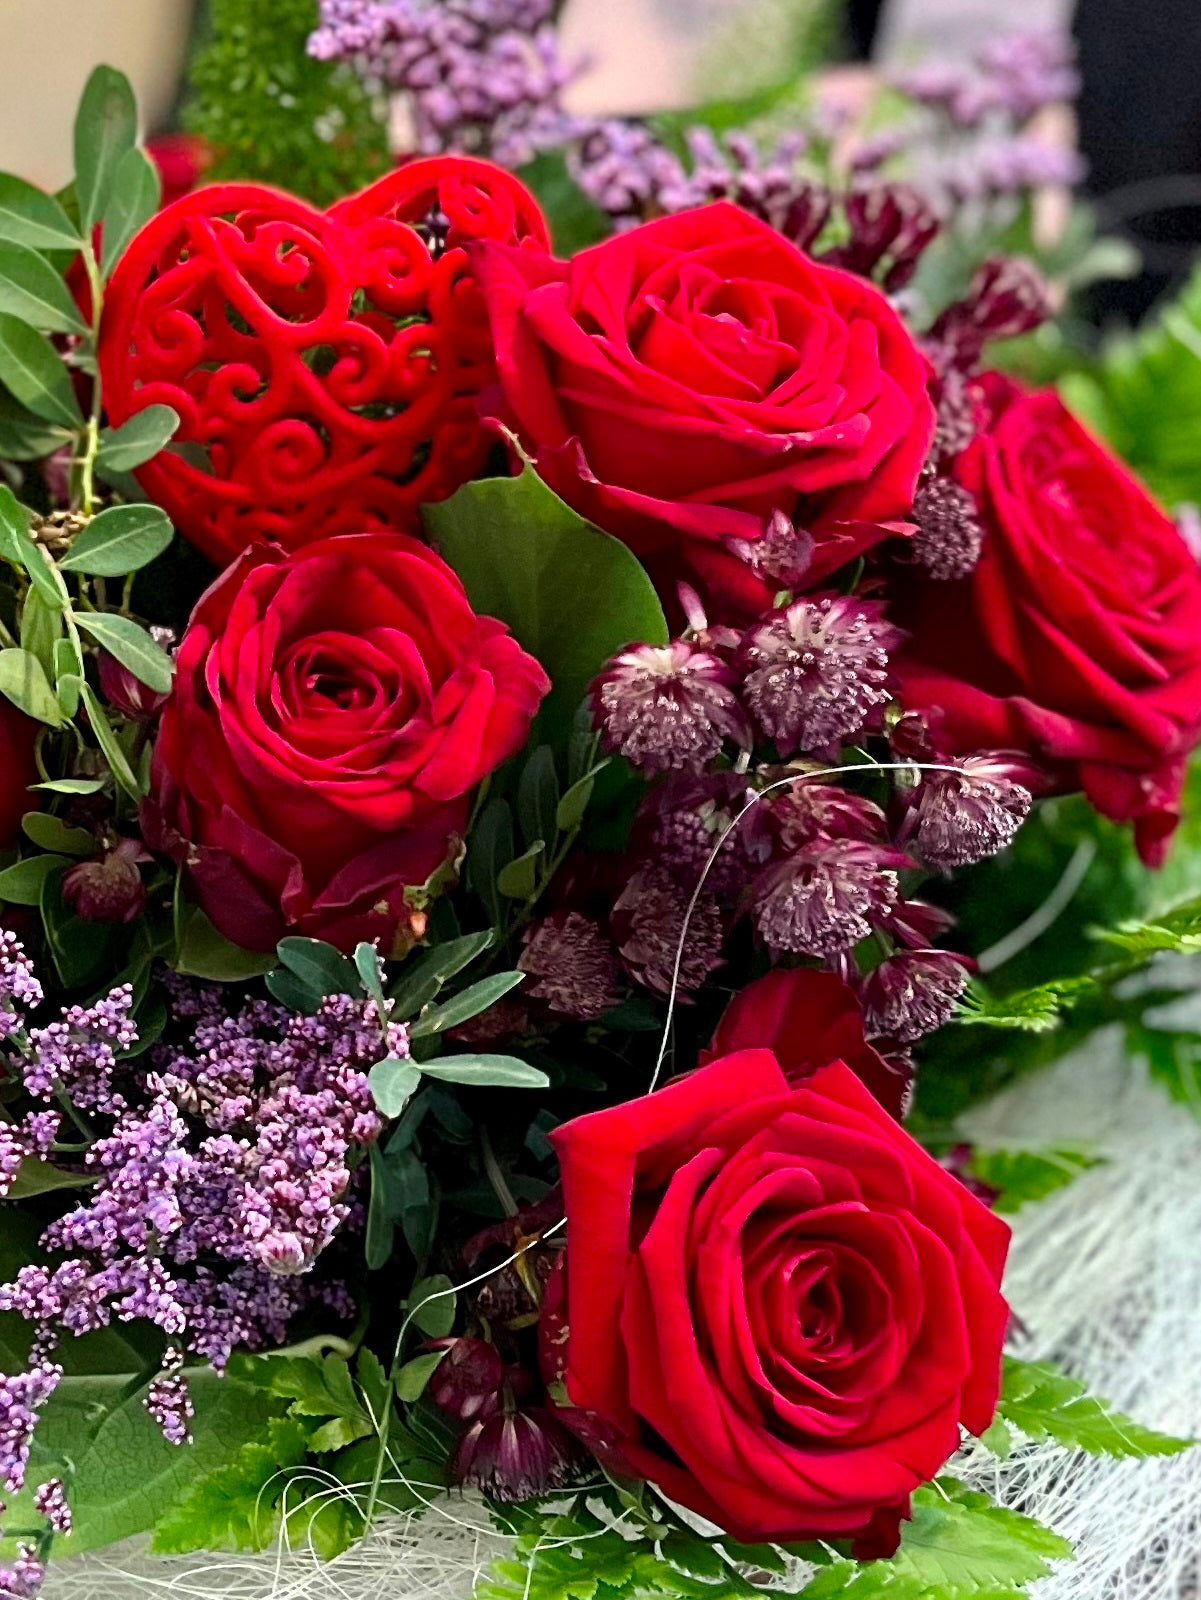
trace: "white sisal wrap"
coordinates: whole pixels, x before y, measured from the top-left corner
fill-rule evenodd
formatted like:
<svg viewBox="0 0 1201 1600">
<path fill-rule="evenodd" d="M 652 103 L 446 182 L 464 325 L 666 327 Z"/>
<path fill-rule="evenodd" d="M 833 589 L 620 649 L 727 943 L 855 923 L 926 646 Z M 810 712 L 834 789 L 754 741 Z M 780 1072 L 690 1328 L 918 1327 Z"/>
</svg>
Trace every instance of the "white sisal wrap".
<svg viewBox="0 0 1201 1600">
<path fill-rule="evenodd" d="M 1110 1160 L 1017 1217 L 1007 1291 L 1025 1326 L 1013 1349 L 1025 1358 L 1053 1358 L 1141 1423 L 1201 1438 L 1201 1119 L 1147 1083 L 1120 1056 L 1117 1043 L 1100 1036 L 1081 1052 L 970 1115 L 964 1126 L 983 1146 L 1039 1148 L 1055 1142 L 1091 1145 Z M 1004 1463 L 973 1446 L 950 1469 L 1059 1530 L 1076 1544 L 1079 1559 L 1034 1589 L 1035 1600 L 1201 1600 L 1201 1449 L 1171 1458 L 1123 1462 L 1027 1445 Z M 469 1600 L 475 1578 L 506 1546 L 474 1502 L 454 1497 L 437 1505 L 418 1523 L 386 1519 L 365 1542 L 324 1567 L 303 1548 L 242 1557 L 150 1558 L 129 1547 L 53 1564 L 45 1600 L 128 1600 L 134 1596 L 182 1600 Z"/>
</svg>

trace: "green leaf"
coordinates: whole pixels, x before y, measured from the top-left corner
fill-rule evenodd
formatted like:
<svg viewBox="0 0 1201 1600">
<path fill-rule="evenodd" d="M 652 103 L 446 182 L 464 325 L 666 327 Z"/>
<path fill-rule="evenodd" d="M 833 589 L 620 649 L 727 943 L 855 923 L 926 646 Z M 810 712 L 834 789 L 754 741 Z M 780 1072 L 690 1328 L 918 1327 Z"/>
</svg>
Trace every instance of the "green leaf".
<svg viewBox="0 0 1201 1600">
<path fill-rule="evenodd" d="M 22 817 L 22 830 L 40 849 L 76 856 L 88 856 L 96 853 L 98 847 L 95 835 L 88 829 L 69 826 L 58 817 L 46 812 L 32 811 Z"/>
<path fill-rule="evenodd" d="M 390 1056 L 374 1064 L 368 1075 L 368 1083 L 376 1107 L 384 1117 L 394 1118 L 400 1115 L 420 1084 L 421 1072 L 411 1061 Z"/>
<path fill-rule="evenodd" d="M 137 134 L 137 110 L 132 88 L 125 74 L 101 64 L 91 74 L 83 92 L 74 127 L 75 190 L 84 234 L 103 216 L 115 188 L 117 175 L 124 157 L 134 146 Z"/>
<path fill-rule="evenodd" d="M 33 906 L 40 904 L 43 888 L 47 880 L 56 870 L 73 864 L 70 857 L 48 854 L 30 857 L 0 871 L 0 903 Z"/>
<path fill-rule="evenodd" d="M 278 943 L 277 952 L 280 962 L 320 998 L 339 994 L 352 995 L 358 992 L 358 980 L 354 963 L 334 947 L 320 940 L 289 935 Z"/>
<path fill-rule="evenodd" d="M 454 1324 L 456 1305 L 456 1293 L 450 1279 L 443 1274 L 436 1274 L 420 1280 L 414 1284 L 407 1303 L 412 1323 L 430 1338 L 442 1338 L 450 1334 Z"/>
<path fill-rule="evenodd" d="M 100 436 L 97 464 L 116 471 L 128 472 L 146 463 L 168 444 L 179 425 L 179 414 L 166 404 L 152 404 L 137 412 L 117 429 L 104 429 Z"/>
<path fill-rule="evenodd" d="M 564 833 L 573 832 L 581 825 L 594 791 L 597 777 L 610 763 L 607 757 L 570 786 L 561 797 L 556 810 L 556 823 L 559 830 Z"/>
<path fill-rule="evenodd" d="M 0 377 L 17 401 L 36 417 L 70 430 L 82 426 L 83 421 L 68 370 L 59 354 L 41 333 L 27 322 L 2 309 L 3 302 L 0 294 Z"/>
<path fill-rule="evenodd" d="M 14 1181 L 3 1198 L 7 1201 L 18 1201 L 63 1189 L 89 1186 L 97 1181 L 95 1175 L 63 1170 L 38 1157 L 26 1157 L 22 1162 Z"/>
<path fill-rule="evenodd" d="M 0 244 L 0 311 L 44 332 L 88 334 L 88 327 L 62 277 L 44 257 L 25 246 L 14 244 Z M 19 398 L 23 398 L 12 382 L 6 364 L 0 371 L 0 376 Z"/>
<path fill-rule="evenodd" d="M 63 670 L 75 671 L 73 647 L 63 637 L 63 613 L 48 606 L 39 590 L 30 588 L 25 597 L 21 612 L 20 641 L 22 647 L 36 657 L 51 680 L 55 682 L 60 674 L 56 666 L 55 651 L 60 644 L 67 644 L 70 655 L 71 665 Z"/>
<path fill-rule="evenodd" d="M 127 1373 L 64 1379 L 47 1404 L 35 1440 L 33 1483 L 57 1474 L 69 1480 L 75 1530 L 55 1546 L 62 1555 L 77 1554 L 143 1533 L 153 1526 L 163 1510 L 194 1484 L 198 1477 L 229 1463 L 246 1444 L 261 1438 L 279 1402 L 232 1377 L 221 1378 L 207 1368 L 187 1373 L 196 1415 L 189 1426 L 194 1440 L 185 1449 L 167 1442 L 145 1408 L 145 1385 L 130 1386 Z"/>
<path fill-rule="evenodd" d="M 443 1081 L 478 1087 L 544 1088 L 549 1086 L 549 1079 L 545 1073 L 512 1056 L 493 1054 L 443 1056 L 421 1064 L 423 1076 Z"/>
<path fill-rule="evenodd" d="M 177 972 L 215 982 L 239 982 L 266 973 L 274 964 L 274 956 L 269 953 L 244 950 L 221 935 L 199 907 L 188 907 L 180 922 L 176 957 L 173 964 Z"/>
<path fill-rule="evenodd" d="M 912 1579 L 924 1588 L 957 1596 L 990 1595 L 1002 1590 L 1020 1588 L 1051 1573 L 1051 1562 L 1071 1558 L 1073 1548 L 1066 1540 L 1033 1519 L 995 1504 L 985 1495 L 970 1492 L 953 1479 L 944 1478 L 915 1491 L 911 1520 L 903 1524 L 900 1549 L 888 1563 L 899 1577 Z"/>
<path fill-rule="evenodd" d="M 374 1003 L 380 1018 L 385 1019 L 390 1015 L 387 1001 L 383 994 L 380 961 L 379 956 L 373 944 L 363 941 L 358 944 L 354 952 L 353 961 L 363 990 Z"/>
<path fill-rule="evenodd" d="M 667 643 L 668 630 L 660 602 L 644 569 L 627 547 L 572 512 L 527 465 L 521 476 L 480 480 L 465 485 L 450 499 L 422 509 L 426 524 L 436 544 L 463 581 L 475 610 L 504 620 L 523 647 L 541 662 L 553 686 L 539 717 L 546 741 L 559 751 L 567 748 L 577 708 L 592 680 L 611 656 L 632 642 Z"/>
<path fill-rule="evenodd" d="M 64 719 L 53 690 L 37 657 L 24 650 L 16 648 L 0 648 L 0 693 L 29 716 L 52 727 L 61 726 Z"/>
<path fill-rule="evenodd" d="M 495 941 L 495 931 L 489 930 L 453 939 L 411 955 L 389 991 L 393 1004 L 393 1015 L 406 1020 L 436 996 L 443 984 L 492 946 Z"/>
<path fill-rule="evenodd" d="M 126 150 L 116 167 L 109 198 L 105 206 L 102 221 L 102 244 L 101 265 L 102 275 L 107 279 L 128 245 L 142 227 L 158 210 L 161 201 L 162 185 L 157 168 L 144 151 L 136 147 Z"/>
<path fill-rule="evenodd" d="M 1039 1151 L 974 1151 L 970 1163 L 972 1174 L 990 1187 L 1000 1192 L 993 1209 L 1005 1214 L 1012 1214 L 1029 1202 L 1040 1200 L 1070 1183 L 1084 1171 L 1101 1164 L 1101 1159 L 1084 1151 L 1069 1147 L 1058 1147 Z"/>
<path fill-rule="evenodd" d="M 308 1452 L 308 1432 L 297 1419 L 274 1417 L 268 1421 L 266 1442 L 245 1444 L 229 1463 L 200 1477 L 155 1523 L 151 1551 L 161 1555 L 225 1549 L 262 1550 L 274 1537 L 280 1521 L 280 1502 L 293 1470 L 304 1465 Z"/>
<path fill-rule="evenodd" d="M 532 901 L 537 891 L 538 883 L 538 867 L 545 855 L 545 844 L 540 838 L 534 841 L 527 850 L 506 865 L 497 875 L 496 888 L 505 898 L 522 902 Z"/>
<path fill-rule="evenodd" d="M 67 429 L 49 424 L 19 403 L 7 389 L 0 387 L 0 460 L 15 462 L 37 461 L 48 457 L 70 440 L 72 436 Z M 4 363 L 0 357 L 0 370 Z"/>
<path fill-rule="evenodd" d="M 525 974 L 519 971 L 509 971 L 491 975 L 463 989 L 440 1007 L 424 1013 L 410 1028 L 411 1038 L 419 1038 L 435 1034 L 460 1025 L 483 1012 L 524 981 Z"/>
<path fill-rule="evenodd" d="M 79 690 L 82 704 L 87 714 L 89 724 L 107 764 L 118 786 L 135 801 L 140 801 L 144 794 L 144 788 L 134 771 L 101 703 L 88 682 L 81 681 Z"/>
<path fill-rule="evenodd" d="M 57 200 L 37 187 L 14 175 L 3 172 L 0 176 L 0 240 L 23 245 L 38 250 L 79 249 L 82 243 L 80 235 Z"/>
<path fill-rule="evenodd" d="M 483 904 L 494 926 L 504 926 L 508 913 L 498 886 L 499 875 L 515 855 L 512 811 L 505 799 L 495 798 L 486 804 L 469 831 L 467 847 L 467 868 L 470 885 Z"/>
<path fill-rule="evenodd" d="M 75 617 L 79 628 L 87 633 L 140 681 L 157 693 L 170 693 L 174 669 L 171 659 L 142 626 L 126 617 L 111 613 L 81 612 Z M 141 511 L 141 507 L 123 508 Z"/>
<path fill-rule="evenodd" d="M 527 850 L 535 844 L 553 846 L 557 830 L 556 816 L 560 794 L 554 754 L 548 745 L 536 747 L 523 766 L 518 783 L 516 806 L 518 819 Z"/>
<path fill-rule="evenodd" d="M 69 777 L 41 782 L 31 786 L 35 790 L 49 793 L 82 796 L 98 794 L 105 786 L 105 780 L 101 778 L 85 778 Z"/>
<path fill-rule="evenodd" d="M 1049 1439 L 1073 1449 L 1119 1457 L 1141 1457 L 1176 1454 L 1192 1447 L 1194 1442 L 1152 1431 L 1111 1409 L 1107 1401 L 1087 1394 L 1085 1385 L 1049 1365 L 1004 1358 L 1003 1383 L 997 1416 L 1035 1442 Z"/>
<path fill-rule="evenodd" d="M 395 1385 L 398 1398 L 407 1403 L 414 1403 L 422 1396 L 434 1372 L 448 1353 L 444 1350 L 421 1354 L 402 1366 L 397 1373 Z"/>
<path fill-rule="evenodd" d="M 170 520 L 159 507 L 148 504 L 111 506 L 94 517 L 74 540 L 69 551 L 59 562 L 60 569 L 101 577 L 121 577 L 141 569 L 163 552 L 171 544 L 173 529 Z"/>
<path fill-rule="evenodd" d="M 1048 1032 L 1059 1026 L 1064 1012 L 1083 998 L 1097 992 L 1097 981 L 1091 975 L 1053 980 L 1029 989 L 998 997 L 992 995 L 979 981 L 972 981 L 962 997 L 959 1010 L 951 1020 L 961 1025 L 979 1025 L 1035 1032 Z"/>
<path fill-rule="evenodd" d="M 6 484 L 0 484 L 0 559 L 4 559 L 25 572 L 49 608 L 61 612 L 66 602 L 66 593 L 61 580 L 51 566 L 44 550 L 35 543 L 29 532 L 29 512 L 16 499 Z"/>
</svg>

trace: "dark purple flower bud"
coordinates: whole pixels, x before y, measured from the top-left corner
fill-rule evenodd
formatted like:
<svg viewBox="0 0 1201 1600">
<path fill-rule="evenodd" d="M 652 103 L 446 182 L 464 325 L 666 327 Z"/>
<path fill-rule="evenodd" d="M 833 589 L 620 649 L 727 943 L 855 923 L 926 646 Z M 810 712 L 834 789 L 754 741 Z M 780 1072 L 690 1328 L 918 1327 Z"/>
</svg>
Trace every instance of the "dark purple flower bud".
<svg viewBox="0 0 1201 1600">
<path fill-rule="evenodd" d="M 1010 338 L 1035 329 L 1053 312 L 1046 280 L 1030 262 L 1012 256 L 987 260 L 975 272 L 965 298 L 944 310 L 931 329 L 931 339 L 948 347 L 956 365 L 968 369 L 977 363 L 985 345 L 992 340 Z"/>
<path fill-rule="evenodd" d="M 855 840 L 835 839 L 816 842 L 767 870 L 756 883 L 753 916 L 762 941 L 775 955 L 793 954 L 825 959 L 847 951 L 867 937 L 895 903 L 898 895 L 897 869 L 912 864 L 902 853 Z"/>
<path fill-rule="evenodd" d="M 771 800 L 771 816 L 780 846 L 790 853 L 823 840 L 833 838 L 882 843 L 886 833 L 886 819 L 882 810 L 871 800 L 835 785 L 803 778 Z"/>
<path fill-rule="evenodd" d="M 611 929 L 622 960 L 633 978 L 651 991 L 665 996 L 671 991 L 673 976 L 679 958 L 678 994 L 681 998 L 700 989 L 710 974 L 721 964 L 724 938 L 723 918 L 715 898 L 702 892 L 689 918 L 681 956 L 680 941 L 691 894 L 680 887 L 666 870 L 658 866 L 647 866 L 634 873 L 613 905 Z"/>
<path fill-rule="evenodd" d="M 612 944 L 595 922 L 575 911 L 557 911 L 530 928 L 525 935 L 525 947 L 516 965 L 535 980 L 522 990 L 527 997 L 542 1001 L 553 1011 L 580 1021 L 594 1021 L 618 1003 L 620 967 Z"/>
<path fill-rule="evenodd" d="M 744 748 L 751 740 L 747 718 L 731 686 L 736 679 L 730 667 L 716 656 L 679 639 L 668 646 L 637 645 L 614 659 L 592 685 L 593 714 L 607 751 L 624 755 L 637 770 L 651 774 L 669 770 L 703 770 L 718 754 L 727 738 Z"/>
<path fill-rule="evenodd" d="M 843 204 L 850 233 L 849 240 L 825 253 L 822 260 L 867 277 L 884 263 L 883 286 L 890 294 L 899 291 L 912 279 L 922 254 L 937 235 L 941 223 L 928 202 L 914 189 L 903 183 L 869 183 L 851 191 Z"/>
<path fill-rule="evenodd" d="M 948 870 L 971 865 L 990 857 L 1008 845 L 1033 804 L 1031 790 L 1014 778 L 1015 771 L 1027 775 L 1029 764 L 1015 765 L 1000 755 L 981 754 L 953 763 L 958 770 L 924 772 L 917 796 L 914 844 L 928 866 Z"/>
<path fill-rule="evenodd" d="M 100 923 L 119 924 L 131 922 L 142 912 L 147 897 L 138 862 L 149 858 L 140 842 L 126 839 L 107 854 L 76 864 L 64 874 L 61 890 L 63 900 L 84 920 Z"/>
<path fill-rule="evenodd" d="M 435 1405 L 446 1414 L 461 1422 L 471 1421 L 496 1408 L 505 1380 L 505 1364 L 494 1344 L 468 1336 L 432 1342 L 432 1349 L 444 1348 L 446 1353 L 430 1379 L 427 1392 Z"/>
<path fill-rule="evenodd" d="M 783 757 L 800 750 L 821 751 L 860 731 L 871 716 L 887 703 L 888 652 L 900 639 L 901 633 L 885 620 L 882 603 L 849 596 L 797 599 L 752 627 L 744 636 L 742 656 L 745 672 L 744 697 L 763 733 L 774 740 Z"/>
<path fill-rule="evenodd" d="M 926 346 L 939 372 L 936 405 L 936 428 L 929 459 L 935 464 L 952 463 L 967 449 L 979 430 L 980 410 L 976 389 L 966 374 L 951 364 L 951 354 L 937 346 Z"/>
<path fill-rule="evenodd" d="M 767 520 L 762 536 L 756 540 L 730 540 L 727 547 L 760 578 L 782 590 L 792 590 L 801 586 L 812 562 L 816 542 L 808 531 L 797 527 L 784 511 L 775 510 Z"/>
<path fill-rule="evenodd" d="M 968 1190 L 983 1203 L 992 1206 L 1000 1196 L 1002 1191 L 979 1178 L 970 1170 L 976 1147 L 970 1143 L 962 1142 L 956 1144 L 940 1158 L 939 1164 L 961 1181 Z"/>
<path fill-rule="evenodd" d="M 34 1500 L 35 1510 L 47 1519 L 53 1532 L 66 1535 L 71 1532 L 73 1520 L 62 1479 L 54 1478 L 40 1485 L 35 1492 Z"/>
<path fill-rule="evenodd" d="M 653 788 L 643 802 L 635 828 L 636 851 L 665 868 L 688 894 L 695 890 L 707 866 L 706 889 L 720 896 L 738 895 L 752 873 L 770 858 L 772 841 L 768 804 L 754 804 L 755 791 L 743 776 L 727 772 L 697 777 L 675 776 Z M 735 821 L 748 805 L 752 807 L 734 828 Z"/>
<path fill-rule="evenodd" d="M 507 1406 L 473 1423 L 455 1445 L 450 1461 L 450 1478 L 465 1488 L 474 1488 L 501 1502 L 516 1502 L 530 1499 L 567 1483 L 583 1456 L 577 1443 L 548 1408 L 539 1406 L 518 1409 Z"/>
<path fill-rule="evenodd" d="M 941 950 L 902 951 L 887 958 L 864 979 L 861 992 L 868 1036 L 912 1043 L 944 1025 L 954 1013 L 968 980 L 967 958 Z"/>
<path fill-rule="evenodd" d="M 918 900 L 901 900 L 881 922 L 881 929 L 909 949 L 928 949 L 954 925 L 955 917 L 943 908 Z"/>
<path fill-rule="evenodd" d="M 979 559 L 984 535 L 974 498 L 966 488 L 948 478 L 936 477 L 922 484 L 915 495 L 914 514 L 917 530 L 911 541 L 911 548 L 917 559 L 935 579 L 948 580 L 965 577 L 974 569 Z"/>
<path fill-rule="evenodd" d="M 169 695 L 153 691 L 106 651 L 99 651 L 98 656 L 98 672 L 101 691 L 106 702 L 122 715 L 135 722 L 154 720 Z"/>
<path fill-rule="evenodd" d="M 776 224 L 778 230 L 801 250 L 808 250 L 824 229 L 833 208 L 833 200 L 828 188 L 817 183 L 801 182 L 788 200 Z"/>
</svg>

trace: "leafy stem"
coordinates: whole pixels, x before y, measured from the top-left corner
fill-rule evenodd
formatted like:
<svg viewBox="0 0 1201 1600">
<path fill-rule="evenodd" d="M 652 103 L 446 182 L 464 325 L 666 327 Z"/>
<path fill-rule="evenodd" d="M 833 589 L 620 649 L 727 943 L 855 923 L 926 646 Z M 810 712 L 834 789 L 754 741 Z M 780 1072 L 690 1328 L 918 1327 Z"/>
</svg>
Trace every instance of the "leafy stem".
<svg viewBox="0 0 1201 1600">
<path fill-rule="evenodd" d="M 99 448 L 102 407 L 102 385 L 99 370 L 99 340 L 103 301 L 103 287 L 100 269 L 92 240 L 87 240 L 83 247 L 82 256 L 88 280 L 92 308 L 91 331 L 91 352 L 96 370 L 93 377 L 91 403 L 83 438 L 83 449 L 80 458 L 80 500 L 83 514 L 90 518 L 93 514 L 95 502 L 95 469 Z"/>
</svg>

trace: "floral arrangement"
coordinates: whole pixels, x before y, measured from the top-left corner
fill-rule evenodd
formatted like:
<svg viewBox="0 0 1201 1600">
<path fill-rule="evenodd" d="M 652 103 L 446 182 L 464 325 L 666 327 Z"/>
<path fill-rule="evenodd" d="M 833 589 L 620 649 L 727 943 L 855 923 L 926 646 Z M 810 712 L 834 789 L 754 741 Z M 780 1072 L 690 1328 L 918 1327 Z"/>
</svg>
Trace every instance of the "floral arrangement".
<svg viewBox="0 0 1201 1600">
<path fill-rule="evenodd" d="M 534 193 L 491 158 L 530 153 L 563 81 L 534 5 L 442 8 L 438 83 L 421 86 L 408 8 L 330 4 L 313 53 L 375 52 L 373 72 L 418 88 L 422 155 L 325 208 L 251 181 L 197 187 L 164 206 L 124 79 L 98 68 L 78 112 L 75 183 L 60 197 L 0 177 L 0 846 L 0 1059 L 3 1063 L 0 1447 L 8 1594 L 33 1596 L 48 1560 L 146 1534 L 159 1552 L 265 1547 L 282 1536 L 333 1557 L 385 1518 L 477 1491 L 514 1544 L 481 1592 L 494 1596 L 729 1595 L 785 1582 L 814 1600 L 1016 1595 L 1071 1554 L 1061 1535 L 946 1472 L 967 1434 L 999 1454 L 1048 1437 L 1071 1449 L 1147 1456 L 1187 1447 L 1116 1413 L 1054 1367 L 1021 1359 L 1021 1310 L 1003 1297 L 1009 1209 L 1071 1175 L 965 1147 L 911 1105 L 924 1042 L 938 1030 L 1036 1029 L 1197 933 L 1197 907 L 1115 931 L 1096 971 L 1007 996 L 988 990 L 955 933 L 956 886 L 1053 797 L 1079 792 L 1156 866 L 1167 854 L 1201 717 L 1201 571 L 1175 523 L 1058 399 L 989 368 L 989 344 L 1036 328 L 1050 303 L 1030 263 L 998 256 L 928 316 L 902 297 L 940 231 L 933 203 L 881 178 L 782 191 L 745 161 L 727 190 L 617 208 L 598 243 L 558 255 Z M 470 154 L 436 148 L 467 117 L 446 84 L 476 104 Z M 597 154 L 596 131 L 574 129 L 580 175 Z"/>
</svg>

